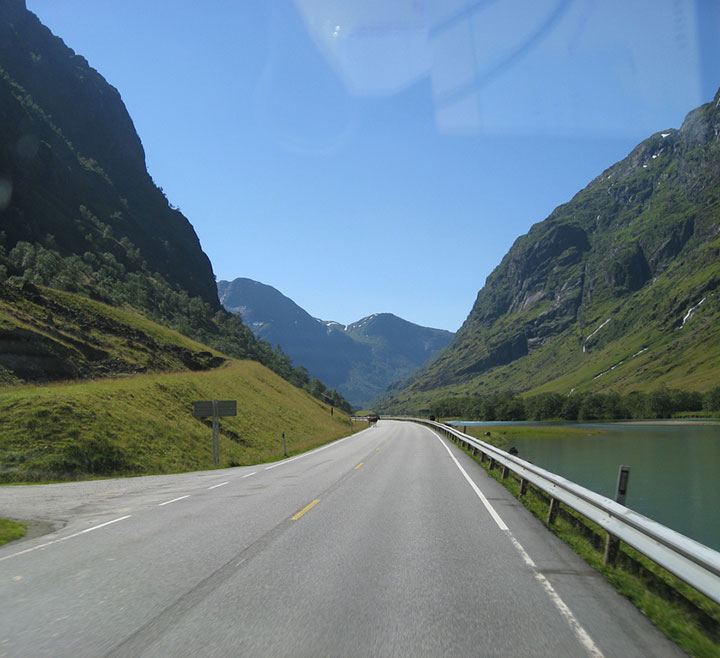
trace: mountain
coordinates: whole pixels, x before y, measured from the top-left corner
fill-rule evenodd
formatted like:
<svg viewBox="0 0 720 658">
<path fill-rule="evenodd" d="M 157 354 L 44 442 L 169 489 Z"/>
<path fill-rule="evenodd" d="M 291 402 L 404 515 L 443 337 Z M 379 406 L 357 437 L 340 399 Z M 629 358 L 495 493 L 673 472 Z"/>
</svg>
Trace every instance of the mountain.
<svg viewBox="0 0 720 658">
<path fill-rule="evenodd" d="M 213 367 L 204 357 L 159 354 L 155 360 L 122 343 L 145 342 L 120 325 L 121 336 L 94 343 L 108 325 L 104 312 L 77 313 L 75 301 L 68 311 L 64 290 L 118 308 L 129 307 L 231 357 L 255 359 L 296 385 L 310 390 L 309 376 L 263 342 L 219 304 L 213 270 L 188 219 L 172 206 L 147 172 L 143 147 L 118 91 L 26 9 L 24 0 L 0 0 L 0 269 L 0 383 L 32 382 L 179 368 Z M 346 402 L 319 382 L 313 382 L 313 393 L 350 409 Z"/>
<path fill-rule="evenodd" d="M 122 270 L 125 278 L 137 273 L 159 274 L 173 289 L 185 290 L 190 297 L 198 297 L 215 309 L 219 308 L 211 265 L 187 219 L 170 204 L 146 171 L 144 149 L 117 90 L 25 8 L 25 0 L 3 0 L 0 4 L 0 119 L 3 129 L 0 139 L 0 210 L 3 224 L 0 244 L 8 251 L 21 242 L 36 245 L 63 258 L 87 253 L 104 256 L 109 267 Z M 72 278 L 72 267 L 66 267 L 65 278 Z M 101 266 L 95 259 L 88 264 L 98 270 Z"/>
<path fill-rule="evenodd" d="M 384 391 L 390 383 L 409 374 L 449 342 L 453 334 L 447 331 L 421 327 L 388 313 L 375 314 L 347 326 L 335 322 L 316 319 L 273 287 L 245 278 L 238 278 L 231 282 L 218 280 L 218 291 L 221 302 L 226 309 L 241 316 L 246 325 L 260 338 L 280 347 L 297 364 L 306 367 L 310 374 L 336 389 L 354 405 L 362 407 Z"/>
<path fill-rule="evenodd" d="M 610 167 L 573 198 L 515 242 L 479 292 L 473 308 L 452 342 L 427 366 L 396 386 L 383 402 L 385 408 L 412 410 L 425 407 L 443 396 L 492 394 L 505 391 L 572 393 L 576 391 L 612 391 L 649 390 L 662 385 L 706 391 L 720 379 L 720 160 L 720 90 L 713 101 L 690 112 L 679 130 L 662 130 L 642 142 L 623 160 Z"/>
</svg>

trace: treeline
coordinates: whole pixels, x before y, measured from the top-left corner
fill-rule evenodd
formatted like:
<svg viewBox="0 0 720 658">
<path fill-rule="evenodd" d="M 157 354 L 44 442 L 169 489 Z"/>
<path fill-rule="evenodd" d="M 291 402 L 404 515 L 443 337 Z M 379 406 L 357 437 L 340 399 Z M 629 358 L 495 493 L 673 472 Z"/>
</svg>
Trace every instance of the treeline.
<svg viewBox="0 0 720 658">
<path fill-rule="evenodd" d="M 174 287 L 159 273 L 150 271 L 148 264 L 139 258 L 139 250 L 125 237 L 117 242 L 125 250 L 129 259 L 135 261 L 136 271 L 131 271 L 110 252 L 99 253 L 87 252 L 81 257 L 77 255 L 63 256 L 54 248 L 54 238 L 48 234 L 45 244 L 18 242 L 10 251 L 3 247 L 0 238 L 0 283 L 20 285 L 26 282 L 76 293 L 116 306 L 126 304 L 144 312 L 150 319 L 175 329 L 188 336 L 235 358 L 256 360 L 272 370 L 292 384 L 348 413 L 352 413 L 352 407 L 338 392 L 327 388 L 322 382 L 310 377 L 305 367 L 293 365 L 289 357 L 265 341 L 259 340 L 242 322 L 241 318 L 224 310 L 215 310 L 199 297 L 190 297 L 186 291 Z"/>
<path fill-rule="evenodd" d="M 720 414 L 720 385 L 705 393 L 661 388 L 648 393 L 632 392 L 623 395 L 616 393 L 574 393 L 568 396 L 555 393 L 545 393 L 523 397 L 510 392 L 486 396 L 444 398 L 438 401 L 433 411 L 437 417 L 455 417 L 469 420 L 508 421 L 559 419 L 572 420 L 599 420 L 654 419 L 670 418 L 677 414 L 707 412 Z"/>
</svg>

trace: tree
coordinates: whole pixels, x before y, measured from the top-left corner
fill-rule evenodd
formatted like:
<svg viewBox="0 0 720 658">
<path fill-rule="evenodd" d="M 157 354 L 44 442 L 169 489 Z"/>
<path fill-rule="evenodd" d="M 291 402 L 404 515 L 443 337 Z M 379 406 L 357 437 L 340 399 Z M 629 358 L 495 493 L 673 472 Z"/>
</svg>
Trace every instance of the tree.
<svg viewBox="0 0 720 658">
<path fill-rule="evenodd" d="M 650 393 L 648 401 L 648 410 L 652 418 L 670 418 L 674 410 L 672 397 L 669 391 L 663 387 Z"/>
<path fill-rule="evenodd" d="M 577 420 L 579 415 L 579 411 L 584 397 L 580 394 L 571 394 L 565 398 L 562 408 L 561 413 L 562 418 L 569 420 Z"/>
<path fill-rule="evenodd" d="M 577 416 L 579 420 L 598 420 L 604 418 L 603 397 L 601 394 L 589 394 L 584 396 L 579 406 Z"/>
<path fill-rule="evenodd" d="M 625 403 L 631 418 L 638 419 L 646 418 L 649 416 L 647 395 L 641 392 L 631 391 L 625 398 Z"/>
<path fill-rule="evenodd" d="M 720 412 L 720 386 L 716 386 L 716 387 L 707 392 L 703 397 L 703 408 L 708 411 L 715 412 Z"/>
<path fill-rule="evenodd" d="M 563 404 L 564 400 L 563 396 L 557 393 L 542 393 L 537 395 L 526 398 L 525 403 L 527 417 L 534 420 L 542 420 L 561 417 Z"/>
</svg>

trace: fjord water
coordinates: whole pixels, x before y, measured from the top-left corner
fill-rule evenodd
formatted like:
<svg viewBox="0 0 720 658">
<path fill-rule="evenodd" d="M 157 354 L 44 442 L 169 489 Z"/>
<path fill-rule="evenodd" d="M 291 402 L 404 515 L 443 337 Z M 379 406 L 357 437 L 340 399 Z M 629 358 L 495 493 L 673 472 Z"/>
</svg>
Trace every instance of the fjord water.
<svg viewBox="0 0 720 658">
<path fill-rule="evenodd" d="M 644 425 L 609 423 L 601 424 L 572 425 L 577 428 L 600 429 L 603 433 L 574 438 L 533 438 L 512 440 L 505 449 L 515 445 L 520 457 L 608 497 L 614 498 L 619 465 L 631 467 L 626 505 L 634 510 L 710 547 L 720 551 L 720 425 L 700 424 L 650 424 Z"/>
</svg>

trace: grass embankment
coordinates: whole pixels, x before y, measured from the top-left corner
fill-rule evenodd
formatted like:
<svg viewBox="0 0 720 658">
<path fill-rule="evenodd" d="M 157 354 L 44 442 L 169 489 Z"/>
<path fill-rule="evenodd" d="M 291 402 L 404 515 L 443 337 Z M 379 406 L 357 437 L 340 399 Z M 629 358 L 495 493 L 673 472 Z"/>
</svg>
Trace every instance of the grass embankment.
<svg viewBox="0 0 720 658">
<path fill-rule="evenodd" d="M 528 426 L 514 425 L 505 425 L 500 427 L 496 425 L 475 425 L 477 426 L 456 427 L 469 435 L 501 448 L 509 446 L 514 439 L 553 438 L 576 438 L 605 433 L 602 429 L 582 428 L 559 425 Z"/>
<path fill-rule="evenodd" d="M 96 476 L 169 473 L 212 468 L 211 420 L 193 418 L 192 401 L 236 398 L 238 416 L 220 418 L 220 467 L 244 465 L 282 458 L 281 434 L 285 431 L 288 454 L 306 450 L 354 431 L 347 416 L 337 411 L 331 416 L 329 407 L 253 361 L 232 361 L 226 366 L 210 371 L 147 375 L 35 387 L 22 387 L 0 390 L 0 483 L 70 480 Z"/>
<path fill-rule="evenodd" d="M 5 519 L 0 519 L 0 546 L 10 541 L 23 537 L 26 533 L 27 529 L 25 524 Z"/>
<path fill-rule="evenodd" d="M 114 307 L 74 294 L 46 288 L 30 287 L 26 290 L 4 285 L 0 289 L 0 333 L 19 358 L 0 359 L 0 383 L 9 384 L 37 381 L 60 380 L 121 374 L 200 370 L 216 367 L 225 361 L 224 355 L 171 329 L 150 320 L 130 307 Z"/>
<path fill-rule="evenodd" d="M 605 565 L 603 561 L 606 532 L 578 513 L 562 505 L 554 522 L 549 527 L 546 522 L 551 498 L 529 484 L 526 494 L 520 498 L 520 482 L 513 476 L 502 479 L 502 469 L 496 468 L 490 471 L 490 461 L 483 462 L 478 455 L 473 457 L 488 473 L 521 500 L 525 506 L 553 532 L 571 546 L 576 553 L 597 570 L 623 595 L 629 599 L 662 631 L 690 655 L 705 658 L 720 657 L 720 607 L 712 601 L 633 549 L 621 543 L 616 565 Z M 587 429 L 563 427 L 534 427 L 512 426 L 498 430 L 496 426 L 473 426 L 467 428 L 470 434 L 499 447 L 505 447 L 511 438 L 529 438 L 544 435 L 583 436 L 589 433 Z"/>
</svg>

